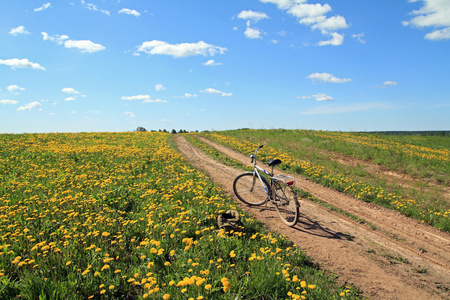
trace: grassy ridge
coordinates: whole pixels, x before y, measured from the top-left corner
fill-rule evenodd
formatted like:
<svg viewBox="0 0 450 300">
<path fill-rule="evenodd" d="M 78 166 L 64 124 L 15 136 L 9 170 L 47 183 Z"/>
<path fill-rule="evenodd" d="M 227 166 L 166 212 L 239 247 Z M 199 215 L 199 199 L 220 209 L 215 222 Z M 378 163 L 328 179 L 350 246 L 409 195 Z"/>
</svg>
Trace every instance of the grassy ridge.
<svg viewBox="0 0 450 300">
<path fill-rule="evenodd" d="M 242 232 L 227 234 L 217 229 L 217 214 L 236 207 L 219 188 L 185 162 L 179 153 L 169 146 L 170 133 L 81 133 L 74 134 L 0 135 L 0 288 L 0 298 L 8 299 L 182 299 L 337 299 L 341 297 L 358 298 L 355 290 L 337 285 L 314 267 L 303 253 L 282 236 L 266 232 L 258 222 L 241 212 L 245 228 Z"/>
<path fill-rule="evenodd" d="M 259 152 L 259 158 L 266 161 L 277 156 L 284 162 L 281 167 L 303 175 L 314 181 L 365 201 L 378 203 L 389 208 L 397 210 L 407 215 L 428 223 L 442 230 L 450 231 L 450 206 L 445 200 L 434 195 L 416 193 L 413 198 L 402 188 L 398 186 L 392 186 L 361 169 L 350 166 L 344 166 L 329 159 L 328 155 L 321 154 L 312 144 L 316 145 L 325 144 L 330 142 L 323 143 L 317 136 L 324 136 L 323 132 L 312 133 L 308 131 L 306 133 L 310 138 L 304 137 L 302 131 L 272 130 L 237 130 L 205 134 L 206 136 L 245 154 L 253 153 L 254 149 L 262 143 L 267 145 Z M 436 149 L 426 150 L 413 159 L 417 159 L 426 151 L 432 152 Z M 439 164 L 444 165 L 446 157 L 442 157 Z M 446 172 L 448 166 L 442 166 L 442 172 Z M 399 149 L 390 152 L 402 151 L 406 147 Z M 421 159 L 427 161 L 431 159 L 427 157 Z M 346 146 L 352 148 L 353 142 Z M 381 151 L 390 151 L 389 148 Z M 365 135 L 364 139 L 369 138 Z"/>
</svg>

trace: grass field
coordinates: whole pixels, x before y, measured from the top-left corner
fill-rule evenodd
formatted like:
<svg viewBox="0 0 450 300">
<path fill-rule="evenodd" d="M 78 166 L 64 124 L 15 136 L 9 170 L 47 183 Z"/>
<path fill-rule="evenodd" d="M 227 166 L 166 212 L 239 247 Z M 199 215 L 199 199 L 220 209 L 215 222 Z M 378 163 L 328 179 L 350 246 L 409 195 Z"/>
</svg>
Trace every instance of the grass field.
<svg viewBox="0 0 450 300">
<path fill-rule="evenodd" d="M 444 189 L 450 183 L 450 138 L 431 136 L 384 136 L 371 134 L 294 130 L 252 130 L 244 129 L 239 130 L 206 133 L 202 135 L 248 155 L 252 154 L 255 148 L 261 144 L 267 145 L 259 151 L 259 158 L 266 162 L 271 158 L 278 157 L 284 162 L 281 168 L 300 174 L 323 185 L 351 195 L 364 201 L 377 203 L 432 225 L 444 231 L 450 231 L 450 202 L 444 195 Z M 365 164 L 380 166 L 385 170 L 407 175 L 413 178 L 411 186 L 404 186 L 366 169 Z M 360 163 L 340 163 L 344 160 L 356 160 Z"/>
<path fill-rule="evenodd" d="M 217 216 L 229 209 L 236 209 L 235 205 L 222 191 L 204 175 L 192 168 L 170 144 L 170 133 L 129 133 L 26 134 L 20 135 L 0 135 L 0 299 L 274 299 L 358 299 L 358 289 L 339 285 L 312 264 L 304 253 L 284 237 L 266 231 L 262 225 L 241 211 L 244 227 L 241 232 L 225 233 L 217 229 Z"/>
</svg>

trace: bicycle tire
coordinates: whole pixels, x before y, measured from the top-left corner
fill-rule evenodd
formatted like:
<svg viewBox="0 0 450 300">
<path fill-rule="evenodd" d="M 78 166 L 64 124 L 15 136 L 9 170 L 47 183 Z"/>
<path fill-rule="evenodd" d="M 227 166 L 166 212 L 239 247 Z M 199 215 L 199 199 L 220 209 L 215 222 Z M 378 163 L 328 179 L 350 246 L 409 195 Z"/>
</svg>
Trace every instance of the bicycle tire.
<svg viewBox="0 0 450 300">
<path fill-rule="evenodd" d="M 244 203 L 251 206 L 256 206 L 261 205 L 267 202 L 268 195 L 261 184 L 258 177 L 254 177 L 252 171 L 247 173 L 243 173 L 236 177 L 233 183 L 233 190 L 238 199 Z M 266 179 L 262 176 L 262 180 L 267 190 L 270 195 L 270 186 Z"/>
<path fill-rule="evenodd" d="M 298 220 L 299 216 L 299 202 L 296 194 L 292 188 L 286 184 L 278 181 L 273 183 L 273 187 L 275 190 L 276 196 L 276 200 L 273 201 L 279 216 L 282 220 L 287 226 L 291 227 L 295 226 Z"/>
</svg>

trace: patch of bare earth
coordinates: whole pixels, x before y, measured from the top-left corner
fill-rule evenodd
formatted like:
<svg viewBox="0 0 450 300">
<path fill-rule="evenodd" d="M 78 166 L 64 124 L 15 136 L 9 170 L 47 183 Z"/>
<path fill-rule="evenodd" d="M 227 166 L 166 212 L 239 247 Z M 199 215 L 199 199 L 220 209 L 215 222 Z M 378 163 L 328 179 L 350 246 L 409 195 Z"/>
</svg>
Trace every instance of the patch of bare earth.
<svg viewBox="0 0 450 300">
<path fill-rule="evenodd" d="M 237 202 L 240 207 L 267 225 L 269 230 L 285 235 L 307 253 L 322 268 L 338 275 L 341 282 L 358 286 L 368 299 L 450 299 L 450 235 L 389 210 L 353 198 L 311 182 L 297 175 L 293 175 L 296 179 L 296 187 L 309 192 L 315 197 L 365 220 L 376 226 L 376 231 L 365 224 L 360 224 L 353 220 L 308 200 L 301 199 L 301 216 L 298 224 L 293 229 L 284 225 L 271 205 L 256 207 L 249 207 L 239 202 L 233 193 L 232 186 L 233 180 L 242 171 L 217 162 L 192 145 L 181 135 L 174 135 L 174 139 L 179 150 L 192 165 L 208 174 L 212 180 L 220 184 L 228 195 Z M 207 140 L 202 139 L 223 153 L 245 164 L 251 163 L 249 157 Z M 264 169 L 269 167 L 260 164 Z"/>
</svg>

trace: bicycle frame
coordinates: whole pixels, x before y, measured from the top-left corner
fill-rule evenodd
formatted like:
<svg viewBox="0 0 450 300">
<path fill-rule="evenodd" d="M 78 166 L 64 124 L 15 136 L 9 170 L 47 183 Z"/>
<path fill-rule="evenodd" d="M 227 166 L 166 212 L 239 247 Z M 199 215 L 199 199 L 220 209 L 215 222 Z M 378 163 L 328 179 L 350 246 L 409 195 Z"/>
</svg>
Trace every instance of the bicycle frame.
<svg viewBox="0 0 450 300">
<path fill-rule="evenodd" d="M 250 156 L 252 160 L 253 161 L 250 162 L 254 164 L 253 177 L 253 187 L 255 183 L 255 175 L 257 176 L 261 184 L 269 197 L 269 199 L 272 199 L 272 195 L 270 195 L 270 191 L 267 190 L 262 178 L 262 177 L 258 171 L 258 170 L 261 171 L 267 175 L 271 178 L 270 185 L 271 189 L 272 187 L 273 167 L 272 168 L 272 173 L 270 173 L 257 165 L 257 151 L 265 145 L 261 145 L 255 150 L 255 154 Z"/>
</svg>

